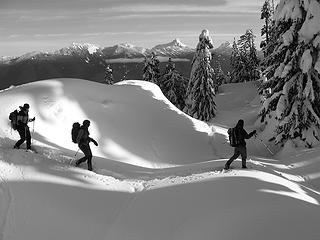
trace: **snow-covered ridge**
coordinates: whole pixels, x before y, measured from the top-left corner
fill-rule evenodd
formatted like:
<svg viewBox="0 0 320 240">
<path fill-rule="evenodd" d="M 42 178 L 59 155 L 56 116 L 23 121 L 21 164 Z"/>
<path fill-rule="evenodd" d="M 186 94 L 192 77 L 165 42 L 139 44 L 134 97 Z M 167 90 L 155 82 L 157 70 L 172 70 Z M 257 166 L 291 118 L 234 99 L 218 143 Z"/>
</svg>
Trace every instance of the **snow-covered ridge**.
<svg viewBox="0 0 320 240">
<path fill-rule="evenodd" d="M 92 54 L 96 52 L 97 52 L 98 49 L 100 49 L 100 47 L 96 45 L 88 43 L 81 44 L 79 43 L 73 43 L 72 46 L 73 48 L 86 49 L 87 49 L 90 54 Z"/>
<path fill-rule="evenodd" d="M 37 134 L 52 144 L 73 150 L 76 146 L 70 141 L 70 127 L 74 121 L 82 121 L 87 118 L 92 121 L 91 133 L 93 138 L 97 138 L 100 143 L 99 148 L 93 150 L 97 156 L 146 167 L 155 167 L 177 165 L 184 163 L 191 163 L 195 161 L 212 159 L 216 156 L 207 140 L 212 129 L 205 123 L 192 119 L 178 110 L 166 99 L 157 85 L 143 81 L 121 82 L 121 86 L 99 84 L 78 79 L 56 79 L 27 84 L 1 92 L 0 99 L 4 107 L 0 111 L 5 117 L 11 110 L 28 102 L 32 108 L 29 113 L 37 118 Z M 10 135 L 7 118 L 0 119 L 2 135 Z M 166 137 L 162 137 L 162 129 L 168 129 L 167 122 L 172 123 L 170 133 L 170 142 Z M 172 149 L 177 143 L 181 152 L 178 157 L 176 150 Z M 203 157 L 194 155 L 198 147 Z M 185 136 L 185 140 L 180 142 L 181 136 Z M 173 145 L 171 141 L 178 142 Z"/>
<path fill-rule="evenodd" d="M 78 53 L 80 54 L 86 51 L 90 54 L 92 54 L 97 53 L 100 49 L 101 48 L 97 45 L 92 44 L 88 43 L 72 43 L 71 46 L 63 48 L 59 50 L 54 52 L 54 54 L 70 55 L 74 53 Z"/>
<path fill-rule="evenodd" d="M 122 44 L 118 44 L 111 47 L 106 47 L 101 50 L 105 55 L 106 57 L 111 58 L 131 58 L 144 57 L 145 53 L 146 53 L 147 49 L 141 47 L 137 47 L 129 43 L 120 43 Z"/>
<path fill-rule="evenodd" d="M 109 47 L 102 47 L 98 45 L 89 43 L 72 43 L 71 45 L 52 52 L 30 52 L 18 57 L 1 57 L 0 60 L 4 63 L 8 63 L 12 60 L 16 61 L 39 60 L 49 58 L 55 58 L 61 56 L 79 56 L 87 60 L 85 61 L 90 62 L 91 57 L 96 57 L 98 56 L 107 59 L 142 59 L 153 52 L 158 56 L 167 57 L 172 57 L 177 59 L 181 58 L 183 59 L 191 57 L 195 50 L 195 49 L 190 47 L 182 43 L 179 39 L 175 39 L 168 43 L 164 44 L 160 44 L 150 49 L 142 47 L 139 47 L 129 43 L 123 43 L 119 44 Z M 230 54 L 231 49 L 230 43 L 227 42 L 222 44 L 217 48 L 213 50 L 221 54 L 221 53 Z"/>
<path fill-rule="evenodd" d="M 90 58 L 96 55 L 108 59 L 124 58 L 128 59 L 143 58 L 147 55 L 150 55 L 153 51 L 157 56 L 180 58 L 178 57 L 184 58 L 190 56 L 194 53 L 195 49 L 190 47 L 182 43 L 179 39 L 175 39 L 168 43 L 164 44 L 160 44 L 150 49 L 133 45 L 129 43 L 122 43 L 109 47 L 102 47 L 98 45 L 89 43 L 72 43 L 71 45 L 52 52 L 30 52 L 18 57 L 3 57 L 0 59 L 4 62 L 8 62 L 16 59 L 17 61 L 32 60 L 43 59 L 48 57 L 69 56 L 76 56 L 78 55 L 85 58 Z M 229 53 L 231 49 L 230 43 L 227 42 L 222 44 L 217 48 L 215 50 L 220 53 Z"/>
</svg>

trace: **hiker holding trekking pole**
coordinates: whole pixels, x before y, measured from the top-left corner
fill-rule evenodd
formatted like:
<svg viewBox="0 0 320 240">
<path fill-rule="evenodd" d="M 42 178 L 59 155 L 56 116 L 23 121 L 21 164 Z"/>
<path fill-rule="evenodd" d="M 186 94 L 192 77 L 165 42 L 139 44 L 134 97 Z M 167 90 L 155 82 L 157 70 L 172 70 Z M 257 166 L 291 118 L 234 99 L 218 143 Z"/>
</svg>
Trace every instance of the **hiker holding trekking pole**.
<svg viewBox="0 0 320 240">
<path fill-rule="evenodd" d="M 230 128 L 228 131 L 230 143 L 231 146 L 234 147 L 234 153 L 232 157 L 226 162 L 224 169 L 227 170 L 230 168 L 231 163 L 241 155 L 242 161 L 242 168 L 246 168 L 247 151 L 245 139 L 249 139 L 250 138 L 256 134 L 256 130 L 255 130 L 248 134 L 243 127 L 244 127 L 244 120 L 240 119 L 237 124 L 234 128 Z"/>
<path fill-rule="evenodd" d="M 31 150 L 31 136 L 30 131 L 28 126 L 28 122 L 35 121 L 35 117 L 31 119 L 29 119 L 29 114 L 28 116 L 30 106 L 29 106 L 28 102 L 21 107 L 20 105 L 20 110 L 17 114 L 16 119 L 17 120 L 16 125 L 16 129 L 18 132 L 20 136 L 20 140 L 18 140 L 14 146 L 14 149 L 19 149 L 21 144 L 25 141 L 26 141 L 27 146 L 27 150 Z"/>
<path fill-rule="evenodd" d="M 99 146 L 98 145 L 97 141 L 96 141 L 90 137 L 89 136 L 90 134 L 88 129 L 90 125 L 90 121 L 89 120 L 85 120 L 84 119 L 83 124 L 79 129 L 76 139 L 76 141 L 78 144 L 79 149 L 83 152 L 85 156 L 81 158 L 76 161 L 76 166 L 78 166 L 82 163 L 86 161 L 87 161 L 88 169 L 88 170 L 92 171 L 92 152 L 89 144 L 92 142 L 97 146 Z"/>
</svg>

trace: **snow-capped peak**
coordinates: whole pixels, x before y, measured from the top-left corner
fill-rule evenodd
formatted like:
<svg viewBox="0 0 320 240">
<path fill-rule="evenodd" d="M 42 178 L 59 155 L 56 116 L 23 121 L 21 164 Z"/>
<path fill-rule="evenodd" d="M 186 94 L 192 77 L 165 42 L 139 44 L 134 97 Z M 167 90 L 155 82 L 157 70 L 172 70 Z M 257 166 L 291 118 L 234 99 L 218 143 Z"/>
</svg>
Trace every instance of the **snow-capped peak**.
<svg viewBox="0 0 320 240">
<path fill-rule="evenodd" d="M 84 55 L 97 53 L 99 51 L 100 47 L 96 45 L 88 43 L 78 43 L 74 42 L 68 47 L 66 47 L 59 50 L 53 53 L 58 54 L 66 55 L 77 54 Z"/>
<path fill-rule="evenodd" d="M 218 47 L 219 49 L 226 48 L 231 48 L 232 47 L 230 42 L 227 41 L 223 43 Z"/>
<path fill-rule="evenodd" d="M 135 46 L 129 43 L 122 43 L 118 45 L 126 48 L 135 48 Z"/>
<path fill-rule="evenodd" d="M 157 45 L 150 50 L 158 55 L 173 55 L 180 54 L 186 52 L 186 53 L 189 52 L 193 51 L 193 49 L 184 44 L 180 41 L 181 40 L 177 38 L 172 41 L 168 43 L 164 44 L 161 44 Z"/>
<path fill-rule="evenodd" d="M 188 46 L 184 44 L 179 40 L 181 39 L 177 38 L 175 39 L 170 43 L 174 46 L 183 47 L 183 48 Z"/>
<path fill-rule="evenodd" d="M 71 47 L 77 49 L 77 48 L 82 49 L 87 49 L 90 54 L 92 54 L 96 52 L 97 52 L 98 49 L 100 49 L 100 47 L 96 45 L 88 43 L 82 43 L 84 44 L 78 43 L 73 42 Z"/>
<path fill-rule="evenodd" d="M 177 38 L 172 41 L 170 42 L 169 43 L 156 45 L 156 46 L 152 48 L 152 50 L 159 49 L 176 48 L 189 48 L 189 47 L 181 42 L 180 39 Z"/>
</svg>

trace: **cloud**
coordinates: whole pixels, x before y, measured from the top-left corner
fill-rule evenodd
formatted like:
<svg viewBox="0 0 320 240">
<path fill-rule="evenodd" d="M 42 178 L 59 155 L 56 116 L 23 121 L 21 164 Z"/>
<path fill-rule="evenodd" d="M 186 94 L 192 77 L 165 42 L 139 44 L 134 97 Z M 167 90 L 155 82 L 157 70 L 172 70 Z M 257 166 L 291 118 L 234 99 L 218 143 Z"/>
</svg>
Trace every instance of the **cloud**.
<svg viewBox="0 0 320 240">
<path fill-rule="evenodd" d="M 63 21 L 70 20 L 75 18 L 75 16 L 65 15 L 42 15 L 44 16 L 38 15 L 29 14 L 27 15 L 23 15 L 17 18 L 17 21 L 22 22 L 26 22 L 26 21 L 31 22 L 35 22 L 52 21 Z"/>
<path fill-rule="evenodd" d="M 100 11 L 111 12 L 120 12 L 124 13 L 127 12 L 132 13 L 137 12 L 141 13 L 160 12 L 188 12 L 186 13 L 195 12 L 223 12 L 221 13 L 229 12 L 242 13 L 259 12 L 262 4 L 262 0 L 255 1 L 247 0 L 239 0 L 235 1 L 231 0 L 217 1 L 182 1 L 184 0 L 176 1 L 171 1 L 167 0 L 163 1 L 155 1 L 151 0 L 149 1 L 133 1 L 124 1 L 126 2 L 121 1 L 122 4 L 112 5 L 107 8 L 100 9 Z"/>
<path fill-rule="evenodd" d="M 63 38 L 69 36 L 73 36 L 69 33 L 51 33 L 47 34 L 34 34 L 33 36 L 36 38 Z"/>
<path fill-rule="evenodd" d="M 246 10 L 251 11 L 262 6 L 264 0 L 160 0 L 89 0 L 22 0 L 1 0 L 0 5 L 0 9 L 40 10 L 38 9 L 47 10 L 60 10 L 73 11 L 101 9 L 124 12 L 128 11 L 132 12 L 133 11 L 168 11 L 172 10 L 191 11 L 187 9 L 194 9 L 197 11 L 205 11 L 207 8 L 210 12 L 214 9 L 219 9 L 224 12 L 231 11 L 242 11 Z"/>
</svg>

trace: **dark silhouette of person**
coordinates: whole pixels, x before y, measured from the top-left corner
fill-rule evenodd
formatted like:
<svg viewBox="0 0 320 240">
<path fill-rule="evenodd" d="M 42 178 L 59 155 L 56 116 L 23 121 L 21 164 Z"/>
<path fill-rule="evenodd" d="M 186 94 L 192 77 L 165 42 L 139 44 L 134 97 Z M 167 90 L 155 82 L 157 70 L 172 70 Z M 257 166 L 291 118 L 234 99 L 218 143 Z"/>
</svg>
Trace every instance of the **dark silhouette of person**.
<svg viewBox="0 0 320 240">
<path fill-rule="evenodd" d="M 240 119 L 237 124 L 235 128 L 235 133 L 237 137 L 239 144 L 236 144 L 238 145 L 234 147 L 234 153 L 232 157 L 226 162 L 224 169 L 229 169 L 232 162 L 240 156 L 238 155 L 241 155 L 242 161 L 242 168 L 247 168 L 246 164 L 247 154 L 246 142 L 245 139 L 249 139 L 250 138 L 254 135 L 256 134 L 256 130 L 253 131 L 249 134 L 247 133 L 243 127 L 244 127 L 244 120 Z"/>
<path fill-rule="evenodd" d="M 93 139 L 89 137 L 90 134 L 88 129 L 90 125 L 90 121 L 89 120 L 85 120 L 84 119 L 83 124 L 80 128 L 77 138 L 78 145 L 80 150 L 84 153 L 85 156 L 80 159 L 76 161 L 76 166 L 78 166 L 82 163 L 86 161 L 87 161 L 88 169 L 88 170 L 92 171 L 92 152 L 89 144 L 92 142 L 97 146 L 98 146 L 98 143 Z"/>
<path fill-rule="evenodd" d="M 18 140 L 14 146 L 14 149 L 19 149 L 21 144 L 25 142 L 26 140 L 27 150 L 31 150 L 31 136 L 30 131 L 27 123 L 35 120 L 35 116 L 33 119 L 29 119 L 29 109 L 30 107 L 28 103 L 26 103 L 21 107 L 20 105 L 20 111 L 18 112 L 17 119 L 17 130 L 20 136 L 20 140 Z"/>
</svg>

